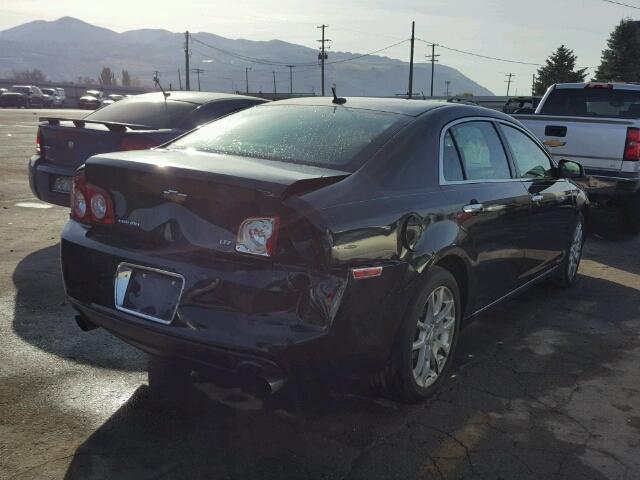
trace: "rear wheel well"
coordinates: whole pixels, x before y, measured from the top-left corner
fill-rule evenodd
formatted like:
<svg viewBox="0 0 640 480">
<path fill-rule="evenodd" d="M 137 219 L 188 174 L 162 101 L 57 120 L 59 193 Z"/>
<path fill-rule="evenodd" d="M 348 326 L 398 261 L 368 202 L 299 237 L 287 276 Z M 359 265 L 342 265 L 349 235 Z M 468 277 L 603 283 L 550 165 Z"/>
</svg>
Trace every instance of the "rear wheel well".
<svg viewBox="0 0 640 480">
<path fill-rule="evenodd" d="M 437 261 L 435 265 L 448 271 L 453 275 L 458 285 L 460 291 L 462 310 L 462 314 L 464 315 L 468 301 L 469 282 L 467 269 L 463 260 L 454 255 L 449 255 Z"/>
</svg>

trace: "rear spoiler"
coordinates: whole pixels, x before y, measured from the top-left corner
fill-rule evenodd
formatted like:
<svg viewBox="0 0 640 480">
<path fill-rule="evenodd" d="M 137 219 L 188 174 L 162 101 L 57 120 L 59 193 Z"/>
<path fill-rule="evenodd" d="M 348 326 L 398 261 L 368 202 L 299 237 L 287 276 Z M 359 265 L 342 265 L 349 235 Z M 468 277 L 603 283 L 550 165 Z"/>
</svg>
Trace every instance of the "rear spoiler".
<svg viewBox="0 0 640 480">
<path fill-rule="evenodd" d="M 49 125 L 54 126 L 59 126 L 61 121 L 70 121 L 78 128 L 84 128 L 85 124 L 100 124 L 106 126 L 111 131 L 124 132 L 128 129 L 135 130 L 159 130 L 159 128 L 145 125 L 123 123 L 117 122 L 110 122 L 81 119 L 62 118 L 52 117 L 40 117 L 39 122 L 48 122 Z"/>
</svg>

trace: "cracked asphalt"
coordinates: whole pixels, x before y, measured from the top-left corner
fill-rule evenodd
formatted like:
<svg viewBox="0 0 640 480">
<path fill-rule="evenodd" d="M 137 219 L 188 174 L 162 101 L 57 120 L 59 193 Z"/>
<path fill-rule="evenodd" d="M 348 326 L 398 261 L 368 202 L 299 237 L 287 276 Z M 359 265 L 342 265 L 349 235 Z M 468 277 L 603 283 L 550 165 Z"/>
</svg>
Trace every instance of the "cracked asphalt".
<svg viewBox="0 0 640 480">
<path fill-rule="evenodd" d="M 77 328 L 61 287 L 58 256 L 58 234 L 68 214 L 65 208 L 47 207 L 32 198 L 26 179 L 26 160 L 34 150 L 35 122 L 41 111 L 0 110 L 0 160 L 2 170 L 0 200 L 0 479 L 162 479 L 293 478 L 358 479 L 398 478 L 510 480 L 521 479 L 640 479 L 640 238 L 620 234 L 612 213 L 596 212 L 579 275 L 573 288 L 564 291 L 546 283 L 484 315 L 463 331 L 452 376 L 439 393 L 425 404 L 406 406 L 373 396 L 364 385 L 337 385 L 327 392 L 320 385 L 292 388 L 265 402 L 234 389 L 223 389 L 201 381 L 185 392 L 182 404 L 170 406 L 150 396 L 146 383 L 147 356 L 102 331 L 82 332 Z"/>
</svg>

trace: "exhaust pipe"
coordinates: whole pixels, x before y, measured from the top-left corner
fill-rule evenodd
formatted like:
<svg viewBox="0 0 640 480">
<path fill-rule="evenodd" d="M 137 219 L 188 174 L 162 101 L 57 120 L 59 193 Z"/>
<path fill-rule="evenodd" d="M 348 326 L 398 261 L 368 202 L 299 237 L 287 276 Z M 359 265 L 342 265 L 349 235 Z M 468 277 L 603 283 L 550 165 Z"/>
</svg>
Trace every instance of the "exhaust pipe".
<svg viewBox="0 0 640 480">
<path fill-rule="evenodd" d="M 76 315 L 75 320 L 78 326 L 82 331 L 87 332 L 95 329 L 99 327 L 93 323 L 84 316 L 82 315 Z"/>
<path fill-rule="evenodd" d="M 241 386 L 247 393 L 263 397 L 273 394 L 280 390 L 286 384 L 286 378 L 278 376 L 266 375 L 263 369 L 258 365 L 251 363 L 245 363 L 240 366 L 238 370 L 242 379 Z"/>
</svg>

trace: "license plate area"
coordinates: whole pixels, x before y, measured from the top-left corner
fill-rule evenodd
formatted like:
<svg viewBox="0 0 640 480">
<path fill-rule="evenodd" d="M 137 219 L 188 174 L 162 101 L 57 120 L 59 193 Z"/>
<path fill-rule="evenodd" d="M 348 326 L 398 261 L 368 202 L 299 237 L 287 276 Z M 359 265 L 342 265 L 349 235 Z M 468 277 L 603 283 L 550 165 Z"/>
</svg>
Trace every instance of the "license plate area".
<svg viewBox="0 0 640 480">
<path fill-rule="evenodd" d="M 164 324 L 170 324 L 176 313 L 184 286 L 184 276 L 175 273 L 143 266 L 121 263 L 117 269 L 115 277 L 115 306 L 117 310 L 149 320 Z"/>
<path fill-rule="evenodd" d="M 67 194 L 70 193 L 71 187 L 71 177 L 67 176 L 54 176 L 52 180 L 51 187 L 51 191 L 59 193 L 63 193 Z"/>
</svg>

